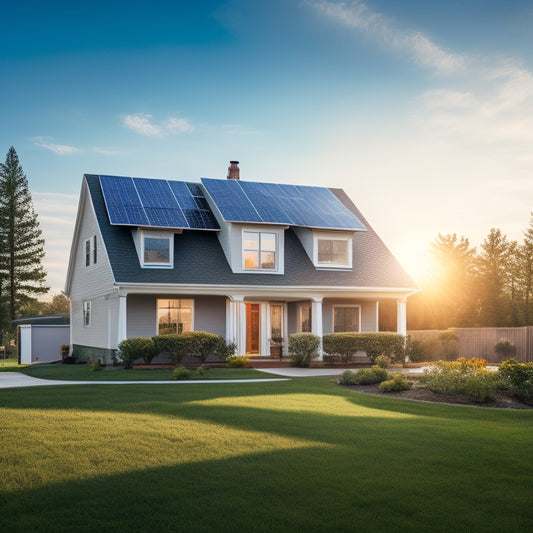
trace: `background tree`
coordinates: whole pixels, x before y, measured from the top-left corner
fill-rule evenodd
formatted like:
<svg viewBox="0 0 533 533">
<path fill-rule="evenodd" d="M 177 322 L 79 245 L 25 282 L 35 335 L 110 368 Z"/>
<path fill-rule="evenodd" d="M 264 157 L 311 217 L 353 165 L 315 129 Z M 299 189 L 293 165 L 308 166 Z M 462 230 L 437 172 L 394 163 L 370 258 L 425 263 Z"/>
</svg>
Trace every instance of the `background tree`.
<svg viewBox="0 0 533 533">
<path fill-rule="evenodd" d="M 43 268 L 42 261 L 44 257 L 44 241 L 41 237 L 42 233 L 34 210 L 26 176 L 24 174 L 14 147 L 10 147 L 4 164 L 0 164 L 0 246 L 1 297 L 7 309 L 7 317 L 9 321 L 16 318 L 21 307 L 36 295 L 46 293 L 49 289 L 45 284 L 46 273 Z"/>
<path fill-rule="evenodd" d="M 475 248 L 471 247 L 468 239 L 463 236 L 459 237 L 455 234 L 440 235 L 430 244 L 431 267 L 426 277 L 421 284 L 421 291 L 414 296 L 409 298 L 408 312 L 409 329 L 443 329 L 474 324 L 475 318 L 473 294 L 475 267 Z"/>
<path fill-rule="evenodd" d="M 521 325 L 533 325 L 533 213 L 532 211 L 529 226 L 524 233 L 524 237 L 522 245 L 517 249 L 518 277 L 518 281 L 520 289 L 521 303 Z"/>
<path fill-rule="evenodd" d="M 512 325 L 512 307 L 516 302 L 516 294 L 515 290 L 516 280 L 516 271 L 513 266 L 517 245 L 516 241 L 509 241 L 506 235 L 496 228 L 492 228 L 480 247 L 481 251 L 477 258 L 477 297 L 479 304 L 479 326 L 505 326 Z"/>
</svg>

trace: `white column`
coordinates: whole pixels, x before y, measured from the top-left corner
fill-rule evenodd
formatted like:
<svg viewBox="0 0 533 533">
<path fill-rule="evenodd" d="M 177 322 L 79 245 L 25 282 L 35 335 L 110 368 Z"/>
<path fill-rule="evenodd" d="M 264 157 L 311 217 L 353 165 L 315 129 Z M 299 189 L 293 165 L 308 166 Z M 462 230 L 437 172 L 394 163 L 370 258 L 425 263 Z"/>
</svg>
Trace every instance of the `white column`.
<svg viewBox="0 0 533 533">
<path fill-rule="evenodd" d="M 244 339 L 244 345 L 242 332 L 245 331 L 245 307 L 242 296 L 229 296 L 226 301 L 226 340 L 228 343 L 233 342 L 237 344 L 236 353 L 238 355 L 244 353 L 245 347 L 245 336 Z"/>
<path fill-rule="evenodd" d="M 397 300 L 397 332 L 405 336 L 407 334 L 406 319 L 406 299 L 405 298 Z"/>
<path fill-rule="evenodd" d="M 375 331 L 378 332 L 379 332 L 379 301 L 376 301 L 376 318 Z"/>
<path fill-rule="evenodd" d="M 119 297 L 118 318 L 117 339 L 117 346 L 123 340 L 127 338 L 127 295 L 120 294 Z"/>
<path fill-rule="evenodd" d="M 322 298 L 313 298 L 312 303 L 312 334 L 319 336 L 322 342 L 323 331 L 322 308 Z M 323 354 L 322 345 L 321 345 L 318 352 L 318 359 L 320 362 L 323 358 Z"/>
<path fill-rule="evenodd" d="M 270 321 L 269 304 L 265 302 L 260 304 L 260 355 L 265 356 L 270 356 L 270 344 L 268 340 L 270 336 L 271 327 L 270 326 Z"/>
</svg>

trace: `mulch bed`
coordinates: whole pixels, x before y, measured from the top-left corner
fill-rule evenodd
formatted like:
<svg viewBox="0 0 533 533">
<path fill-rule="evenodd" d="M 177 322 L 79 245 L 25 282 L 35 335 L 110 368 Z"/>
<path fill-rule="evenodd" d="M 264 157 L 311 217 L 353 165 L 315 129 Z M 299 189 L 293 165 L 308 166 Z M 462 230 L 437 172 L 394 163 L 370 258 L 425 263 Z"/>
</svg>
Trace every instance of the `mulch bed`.
<svg viewBox="0 0 533 533">
<path fill-rule="evenodd" d="M 379 389 L 379 384 L 373 385 L 366 385 L 344 386 L 344 388 L 360 392 L 394 398 L 399 398 L 438 403 L 443 403 L 459 405 L 465 405 L 490 408 L 521 409 L 533 409 L 533 406 L 524 403 L 515 398 L 508 395 L 501 391 L 497 391 L 495 400 L 490 402 L 482 403 L 475 402 L 465 395 L 446 395 L 435 393 L 415 383 L 410 390 L 393 392 L 381 392 Z"/>
</svg>

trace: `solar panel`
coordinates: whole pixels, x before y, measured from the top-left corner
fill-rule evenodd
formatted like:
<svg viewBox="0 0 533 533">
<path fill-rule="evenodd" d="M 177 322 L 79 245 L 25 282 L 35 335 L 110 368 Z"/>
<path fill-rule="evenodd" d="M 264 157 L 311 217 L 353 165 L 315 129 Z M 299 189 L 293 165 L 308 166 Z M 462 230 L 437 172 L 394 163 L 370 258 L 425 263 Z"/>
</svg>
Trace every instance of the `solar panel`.
<svg viewBox="0 0 533 533">
<path fill-rule="evenodd" d="M 328 188 L 320 187 L 269 183 L 245 182 L 234 180 L 218 180 L 207 178 L 202 178 L 202 183 L 220 211 L 224 219 L 229 222 L 245 222 L 271 224 L 282 224 L 314 228 L 354 230 L 360 230 L 365 229 L 359 220 L 340 201 Z"/>
<path fill-rule="evenodd" d="M 114 176 L 99 176 L 105 203 L 111 225 L 127 225 L 160 228 L 187 229 L 202 229 L 215 230 L 219 227 L 205 200 L 201 185 L 183 182 L 141 178 L 137 178 Z"/>
</svg>

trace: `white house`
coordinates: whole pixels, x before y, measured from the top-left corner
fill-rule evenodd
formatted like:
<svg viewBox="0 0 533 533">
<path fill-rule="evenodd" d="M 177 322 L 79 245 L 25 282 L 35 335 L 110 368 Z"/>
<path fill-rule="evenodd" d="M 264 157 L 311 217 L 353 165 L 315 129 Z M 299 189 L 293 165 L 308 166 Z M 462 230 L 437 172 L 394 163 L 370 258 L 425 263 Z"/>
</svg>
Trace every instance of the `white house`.
<svg viewBox="0 0 533 533">
<path fill-rule="evenodd" d="M 227 179 L 201 179 L 200 183 L 85 174 L 83 180 L 64 294 L 71 298 L 71 345 L 86 356 L 110 360 L 120 341 L 126 338 L 198 330 L 216 333 L 237 344 L 237 354 L 271 355 L 270 339 L 282 338 L 286 347 L 290 333 L 310 331 L 318 335 L 341 331 L 370 332 L 379 330 L 380 302 L 394 301 L 397 309 L 397 332 L 406 334 L 406 297 L 416 291 L 416 285 L 395 259 L 342 189 L 240 181 L 238 162 L 231 162 Z"/>
</svg>

